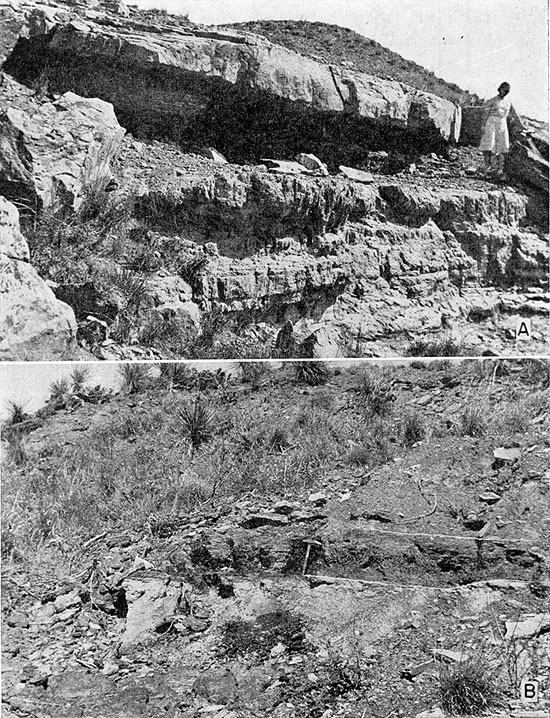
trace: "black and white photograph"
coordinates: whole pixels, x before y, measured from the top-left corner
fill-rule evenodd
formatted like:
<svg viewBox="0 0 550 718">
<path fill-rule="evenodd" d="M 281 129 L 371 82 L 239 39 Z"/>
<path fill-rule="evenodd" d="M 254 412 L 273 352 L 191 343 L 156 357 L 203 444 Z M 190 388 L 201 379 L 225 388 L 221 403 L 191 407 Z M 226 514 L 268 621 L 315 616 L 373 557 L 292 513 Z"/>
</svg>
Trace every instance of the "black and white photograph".
<svg viewBox="0 0 550 718">
<path fill-rule="evenodd" d="M 166 716 L 173 718 L 349 718 L 478 716 L 525 718 L 548 715 L 550 691 L 549 464 L 550 362 L 537 359 L 452 359 L 388 361 L 313 361 L 185 363 L 3 364 L 0 369 L 10 400 L 3 410 L 5 457 L 3 484 L 3 689 L 5 717 L 43 718 Z M 537 690 L 536 705 L 520 697 Z"/>
<path fill-rule="evenodd" d="M 0 640 L 1 718 L 550 718 L 550 575 L 549 0 L 0 0 Z"/>
<path fill-rule="evenodd" d="M 364 2 L 143 0 L 132 6 L 118 0 L 35 3 L 15 0 L 1 6 L 0 169 L 4 320 L 0 349 L 3 360 L 104 360 L 322 358 L 420 356 L 539 355 L 548 353 L 548 11 L 546 0 L 392 0 Z"/>
</svg>

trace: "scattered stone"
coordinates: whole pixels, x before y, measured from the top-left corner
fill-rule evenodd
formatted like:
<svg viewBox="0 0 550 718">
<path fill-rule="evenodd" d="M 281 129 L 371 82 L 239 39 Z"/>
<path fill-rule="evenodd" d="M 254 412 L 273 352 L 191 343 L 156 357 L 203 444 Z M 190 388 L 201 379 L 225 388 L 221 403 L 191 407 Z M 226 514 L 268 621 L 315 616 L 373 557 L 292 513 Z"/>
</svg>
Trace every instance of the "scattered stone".
<svg viewBox="0 0 550 718">
<path fill-rule="evenodd" d="M 433 659 L 414 665 L 415 666 L 410 666 L 402 670 L 401 677 L 406 679 L 411 680 L 425 672 L 433 669 L 437 668 L 437 662 Z"/>
<path fill-rule="evenodd" d="M 197 695 L 217 704 L 224 706 L 232 700 L 236 696 L 237 690 L 237 681 L 235 677 L 228 668 L 211 668 L 198 677 L 193 684 L 193 689 Z"/>
<path fill-rule="evenodd" d="M 300 153 L 296 157 L 296 161 L 301 164 L 309 170 L 313 171 L 317 174 L 324 176 L 328 176 L 329 174 L 327 166 L 318 158 L 313 154 Z"/>
<path fill-rule="evenodd" d="M 158 629 L 172 622 L 174 615 L 178 613 L 179 604 L 183 588 L 168 576 L 152 576 L 139 579 L 135 578 L 127 579 L 122 584 L 128 608 L 126 619 L 126 626 L 121 641 L 121 653 L 133 646 L 141 644 L 145 645 L 156 638 Z"/>
<path fill-rule="evenodd" d="M 497 503 L 501 498 L 499 495 L 491 491 L 487 491 L 480 495 L 479 499 L 484 502 L 491 505 Z"/>
<path fill-rule="evenodd" d="M 308 498 L 308 501 L 315 504 L 315 505 L 320 506 L 324 505 L 327 501 L 327 497 L 325 493 L 321 491 L 322 492 L 318 492 L 310 494 Z"/>
<path fill-rule="evenodd" d="M 369 184 L 374 182 L 374 176 L 369 172 L 346 166 L 340 165 L 339 168 L 340 172 L 348 178 L 353 181 Z"/>
<path fill-rule="evenodd" d="M 496 469 L 512 464 L 518 461 L 521 455 L 520 449 L 514 448 L 498 447 L 493 452 L 494 459 L 493 468 Z"/>
<path fill-rule="evenodd" d="M 132 567 L 132 571 L 136 571 L 144 569 L 146 570 L 150 569 L 154 569 L 154 564 L 141 557 L 136 556 L 133 563 Z"/>
<path fill-rule="evenodd" d="M 286 647 L 283 643 L 278 643 L 271 649 L 270 654 L 273 657 L 277 657 L 281 655 L 286 652 Z"/>
<path fill-rule="evenodd" d="M 432 708 L 422 712 L 416 715 L 416 718 L 446 718 L 445 714 L 439 706 L 436 706 Z"/>
<path fill-rule="evenodd" d="M 56 612 L 61 613 L 70 608 L 81 605 L 81 599 L 77 591 L 72 591 L 72 592 L 58 596 L 55 600 L 53 604 L 55 608 Z"/>
<path fill-rule="evenodd" d="M 206 147 L 201 150 L 201 155 L 220 164 L 229 164 L 227 159 L 219 152 L 215 149 L 211 147 Z"/>
<path fill-rule="evenodd" d="M 8 617 L 6 621 L 8 626 L 22 628 L 28 628 L 30 624 L 28 615 L 22 611 L 13 611 Z"/>
<path fill-rule="evenodd" d="M 289 502 L 284 500 L 276 503 L 273 507 L 273 511 L 278 514 L 291 515 L 298 507 L 299 509 L 299 504 L 295 502 Z"/>
<path fill-rule="evenodd" d="M 546 632 L 550 631 L 550 613 L 539 614 L 528 616 L 517 621 L 505 621 L 506 630 L 505 639 L 507 640 L 521 638 L 530 638 Z"/>
<path fill-rule="evenodd" d="M 244 528 L 253 529 L 267 525 L 280 526 L 288 524 L 289 520 L 287 516 L 280 514 L 265 512 L 250 515 L 241 521 L 240 525 Z"/>
<path fill-rule="evenodd" d="M 306 169 L 301 163 L 297 162 L 281 160 L 269 159 L 261 159 L 261 162 L 268 168 L 268 172 L 274 173 L 291 174 L 311 174 L 311 171 Z"/>
<path fill-rule="evenodd" d="M 464 662 L 468 660 L 468 654 L 464 652 L 460 652 L 444 649 L 433 649 L 434 655 L 439 658 L 448 663 L 459 663 Z"/>
</svg>

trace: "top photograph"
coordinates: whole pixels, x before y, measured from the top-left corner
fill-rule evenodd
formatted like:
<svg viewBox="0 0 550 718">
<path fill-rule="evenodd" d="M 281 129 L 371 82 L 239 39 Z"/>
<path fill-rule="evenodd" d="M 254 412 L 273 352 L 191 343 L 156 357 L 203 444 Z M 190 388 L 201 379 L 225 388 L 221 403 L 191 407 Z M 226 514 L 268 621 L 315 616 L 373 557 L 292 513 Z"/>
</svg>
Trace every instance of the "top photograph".
<svg viewBox="0 0 550 718">
<path fill-rule="evenodd" d="M 548 101 L 548 8 L 546 0 L 330 0 L 227 0 L 43 0 L 0 0 L 0 361 L 170 360 L 549 355 L 548 227 L 549 213 Z"/>
</svg>

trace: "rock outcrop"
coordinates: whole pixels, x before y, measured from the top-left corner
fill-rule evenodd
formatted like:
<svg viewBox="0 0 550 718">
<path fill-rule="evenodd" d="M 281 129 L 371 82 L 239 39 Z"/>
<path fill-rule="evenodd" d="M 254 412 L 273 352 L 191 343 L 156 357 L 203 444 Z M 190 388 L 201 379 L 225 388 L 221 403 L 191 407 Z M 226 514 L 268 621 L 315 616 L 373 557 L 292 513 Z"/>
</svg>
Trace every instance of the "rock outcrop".
<svg viewBox="0 0 550 718">
<path fill-rule="evenodd" d="M 5 76 L 0 87 L 0 103 L 3 108 L 0 114 L 0 190 L 6 197 L 25 198 L 33 209 L 78 209 L 88 193 L 103 189 L 111 177 L 110 163 L 120 146 L 124 133 L 110 105 L 100 99 L 86 99 L 69 92 L 52 102 L 38 100 L 35 93 Z"/>
<path fill-rule="evenodd" d="M 254 137 L 260 135 L 265 156 L 265 137 L 271 135 L 273 157 L 284 148 L 291 157 L 305 149 L 296 135 L 296 118 L 309 127 L 311 142 L 323 125 L 326 145 L 333 145 L 334 160 L 345 161 L 351 145 L 387 149 L 386 145 L 440 148 L 444 142 L 458 140 L 462 111 L 452 102 L 394 81 L 329 66 L 276 45 L 257 35 L 189 26 L 147 25 L 136 14 L 125 17 L 106 12 L 84 11 L 61 5 L 47 8 L 23 3 L 19 11 L 22 18 L 21 39 L 6 63 L 6 70 L 28 84 L 43 71 L 51 89 L 63 92 L 72 91 L 88 97 L 99 97 L 112 103 L 123 126 L 135 133 L 162 134 L 218 147 L 232 161 L 247 155 L 259 159 L 260 146 L 254 148 Z M 346 115 L 345 123 L 356 131 L 352 141 L 342 130 L 340 115 Z M 277 128 L 269 119 L 277 116 Z"/>
<path fill-rule="evenodd" d="M 70 358 L 76 335 L 76 323 L 73 311 L 69 306 L 57 300 L 52 290 L 38 275 L 29 262 L 29 250 L 26 242 L 19 230 L 18 212 L 15 206 L 0 196 L 0 293 L 1 315 L 0 358 L 4 360 L 36 360 Z"/>
</svg>

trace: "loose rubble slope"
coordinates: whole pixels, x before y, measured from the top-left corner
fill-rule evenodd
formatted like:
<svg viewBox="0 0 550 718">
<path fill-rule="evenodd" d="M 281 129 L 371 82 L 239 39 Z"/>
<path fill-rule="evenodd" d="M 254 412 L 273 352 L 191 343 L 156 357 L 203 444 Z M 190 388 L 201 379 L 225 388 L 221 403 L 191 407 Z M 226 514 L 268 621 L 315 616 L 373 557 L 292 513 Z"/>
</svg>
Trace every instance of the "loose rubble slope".
<svg viewBox="0 0 550 718">
<path fill-rule="evenodd" d="M 20 416 L 4 434 L 9 443 L 3 494 L 3 701 L 8 716 L 217 716 L 221 718 L 375 716 L 447 716 L 438 676 L 479 662 L 492 674 L 498 693 L 486 693 L 491 716 L 529 716 L 517 700 L 521 677 L 537 678 L 543 691 L 539 711 L 549 709 L 549 576 L 548 367 L 540 360 L 402 366 L 384 370 L 367 365 L 328 370 L 311 363 L 276 369 L 250 363 L 230 379 L 223 371 L 198 373 L 168 364 L 156 378 L 125 369 L 125 390 L 115 396 L 83 384 L 56 390 L 47 407 L 32 417 Z"/>
</svg>

